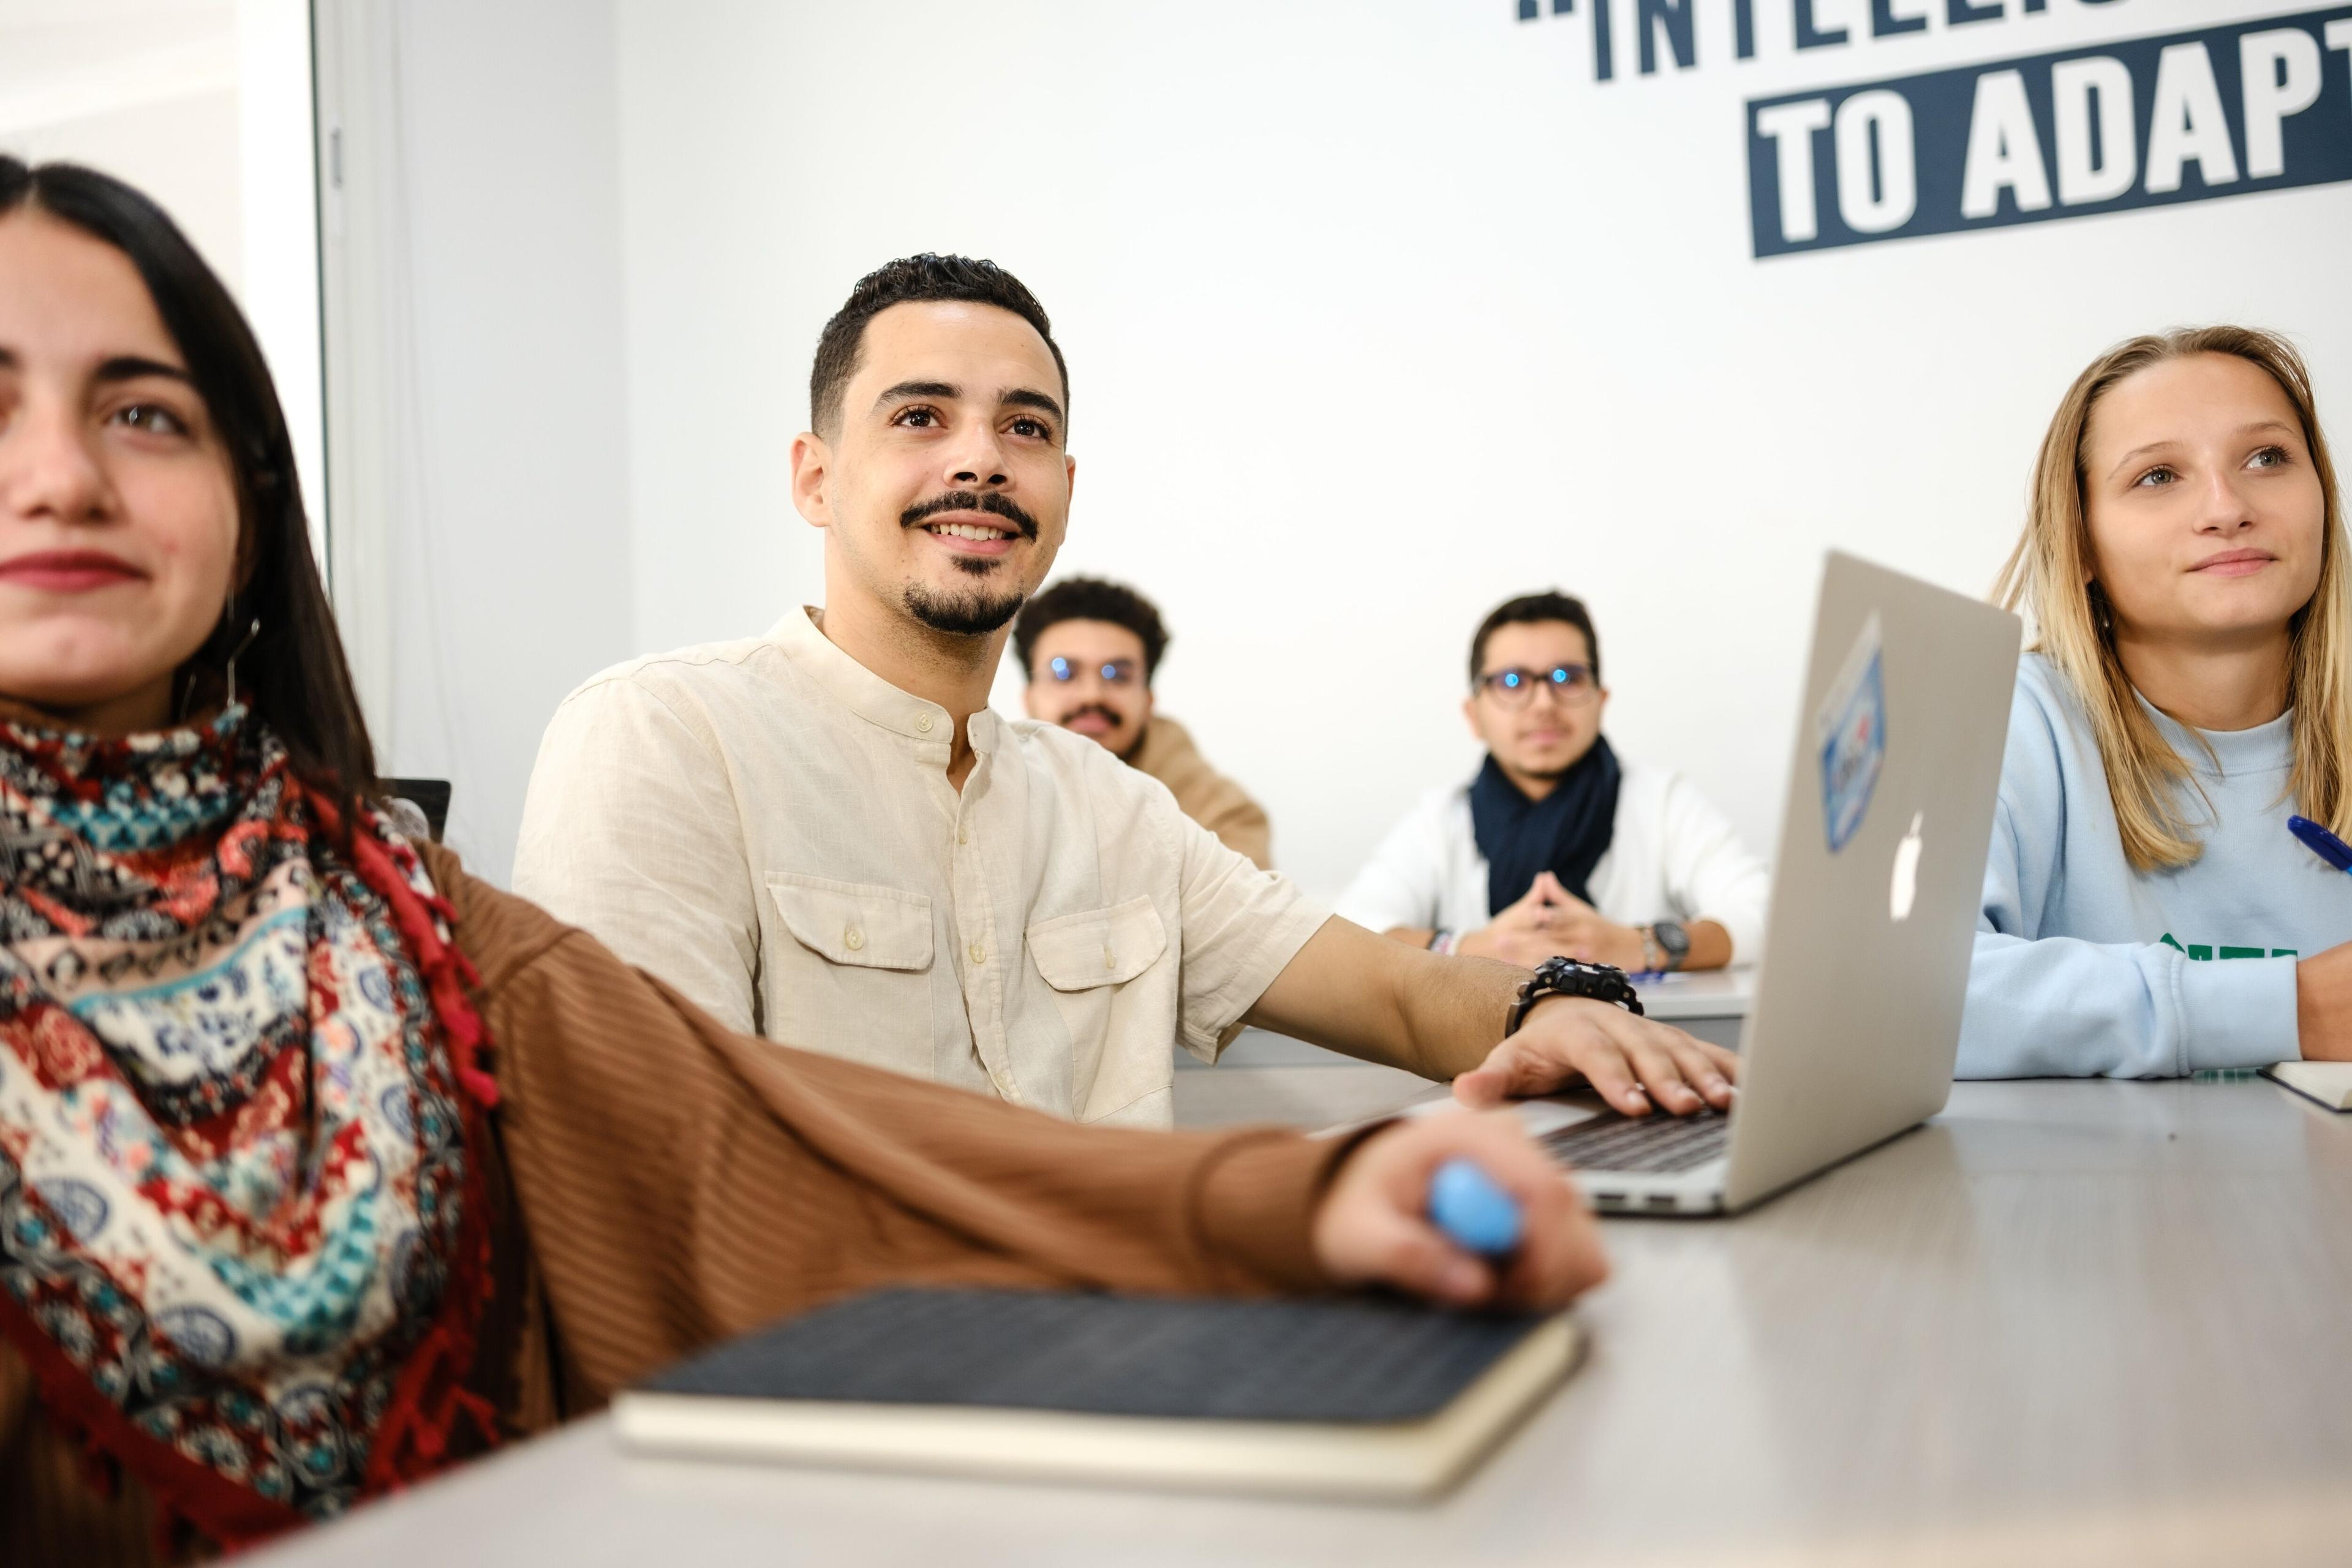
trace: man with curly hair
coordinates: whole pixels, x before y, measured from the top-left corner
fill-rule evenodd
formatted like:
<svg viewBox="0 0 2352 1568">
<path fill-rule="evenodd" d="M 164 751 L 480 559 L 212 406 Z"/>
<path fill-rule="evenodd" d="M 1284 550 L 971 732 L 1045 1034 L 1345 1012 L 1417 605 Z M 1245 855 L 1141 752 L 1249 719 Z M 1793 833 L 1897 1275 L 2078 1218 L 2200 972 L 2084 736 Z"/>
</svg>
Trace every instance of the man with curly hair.
<svg viewBox="0 0 2352 1568">
<path fill-rule="evenodd" d="M 1170 638 L 1156 605 L 1131 587 L 1094 577 L 1066 578 L 1028 601 L 1015 623 L 1013 646 L 1028 683 L 1024 702 L 1029 716 L 1091 738 L 1121 760 L 1167 786 L 1186 816 L 1262 868 L 1271 868 L 1270 827 L 1265 810 L 1238 785 L 1209 766 L 1186 728 L 1156 710 L 1152 684 Z"/>
</svg>

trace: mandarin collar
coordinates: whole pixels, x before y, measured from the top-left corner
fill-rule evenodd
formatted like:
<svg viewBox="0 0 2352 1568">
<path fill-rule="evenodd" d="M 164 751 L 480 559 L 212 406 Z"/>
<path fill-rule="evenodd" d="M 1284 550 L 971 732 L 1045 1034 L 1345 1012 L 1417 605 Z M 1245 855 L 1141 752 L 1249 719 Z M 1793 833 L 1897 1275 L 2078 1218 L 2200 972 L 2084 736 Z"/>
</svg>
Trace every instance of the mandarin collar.
<svg viewBox="0 0 2352 1568">
<path fill-rule="evenodd" d="M 856 660 L 825 637 L 816 623 L 822 608 L 805 605 L 788 613 L 768 635 L 792 663 L 827 696 L 864 720 L 919 746 L 938 746 L 942 765 L 951 751 L 954 720 L 943 707 L 901 690 Z M 970 716 L 967 737 L 975 752 L 985 754 L 997 749 L 1000 721 L 992 710 L 984 708 Z"/>
</svg>

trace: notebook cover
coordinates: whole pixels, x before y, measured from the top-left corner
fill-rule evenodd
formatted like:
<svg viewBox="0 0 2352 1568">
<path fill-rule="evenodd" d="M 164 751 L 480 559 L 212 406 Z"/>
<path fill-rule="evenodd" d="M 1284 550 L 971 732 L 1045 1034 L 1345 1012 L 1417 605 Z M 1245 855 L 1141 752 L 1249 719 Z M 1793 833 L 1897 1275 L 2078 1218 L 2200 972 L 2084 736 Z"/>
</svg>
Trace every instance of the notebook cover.
<svg viewBox="0 0 2352 1568">
<path fill-rule="evenodd" d="M 1416 1422 L 1440 1412 L 1546 1319 L 1454 1312 L 1388 1300 L 1284 1300 L 1130 1297 L 1087 1293 L 892 1289 L 862 1295 L 753 1332 L 637 1384 L 644 1393 L 720 1398 L 985 1407 L 1148 1417 L 1335 1424 Z"/>
<path fill-rule="evenodd" d="M 2273 1079 L 2330 1110 L 2339 1111 L 2352 1110 L 2352 1063 L 2303 1060 L 2277 1064 L 2263 1070 Z"/>
</svg>

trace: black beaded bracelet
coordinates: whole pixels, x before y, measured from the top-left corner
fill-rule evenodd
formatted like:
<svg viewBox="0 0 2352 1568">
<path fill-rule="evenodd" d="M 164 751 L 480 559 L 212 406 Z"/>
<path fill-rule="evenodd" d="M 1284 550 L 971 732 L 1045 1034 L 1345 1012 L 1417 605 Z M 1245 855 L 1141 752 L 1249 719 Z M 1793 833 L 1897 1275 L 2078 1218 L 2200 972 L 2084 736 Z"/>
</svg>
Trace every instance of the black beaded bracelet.
<svg viewBox="0 0 2352 1568">
<path fill-rule="evenodd" d="M 1505 1032 L 1506 1037 L 1517 1033 L 1535 1004 L 1550 996 L 1581 997 L 1618 1005 L 1637 1016 L 1644 1014 L 1638 994 L 1622 971 L 1612 966 L 1586 963 L 1558 956 L 1546 960 L 1519 988 Z"/>
</svg>

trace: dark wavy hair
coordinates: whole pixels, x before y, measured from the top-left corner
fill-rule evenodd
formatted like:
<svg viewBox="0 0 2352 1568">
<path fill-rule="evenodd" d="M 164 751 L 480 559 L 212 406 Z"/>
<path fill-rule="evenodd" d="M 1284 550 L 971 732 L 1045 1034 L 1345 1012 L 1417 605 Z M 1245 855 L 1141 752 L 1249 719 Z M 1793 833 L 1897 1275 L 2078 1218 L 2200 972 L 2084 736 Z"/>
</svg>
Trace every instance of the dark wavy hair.
<svg viewBox="0 0 2352 1568">
<path fill-rule="evenodd" d="M 1053 338 L 1049 318 L 1040 302 L 1016 277 L 992 260 L 925 253 L 891 261 L 859 279 L 848 299 L 823 328 L 813 363 L 810 383 L 811 428 L 828 437 L 838 428 L 843 395 L 856 368 L 866 326 L 877 314 L 900 302 L 960 301 L 991 304 L 1022 317 L 1036 331 L 1051 353 L 1063 384 L 1064 419 L 1068 414 L 1069 377 L 1062 352 Z"/>
<path fill-rule="evenodd" d="M 1117 625 L 1133 632 L 1143 644 L 1145 681 L 1150 684 L 1170 639 L 1156 606 L 1134 589 L 1108 580 L 1079 576 L 1063 579 L 1028 601 L 1014 626 L 1013 643 L 1024 676 L 1032 676 L 1031 653 L 1037 639 L 1053 626 L 1070 620 L 1093 620 Z"/>
<path fill-rule="evenodd" d="M 1481 675 L 1485 649 L 1494 632 L 1505 625 L 1559 622 L 1571 626 L 1582 632 L 1589 651 L 1591 679 L 1596 686 L 1601 682 L 1601 651 L 1590 613 L 1580 599 L 1551 589 L 1506 601 L 1488 614 L 1475 632 L 1469 655 L 1469 675 L 1474 689 Z"/>
<path fill-rule="evenodd" d="M 260 629 L 236 657 L 239 695 L 285 743 L 299 773 L 343 805 L 346 824 L 355 799 L 379 790 L 374 754 L 310 543 L 290 437 L 268 368 L 248 324 L 227 289 L 163 210 L 136 188 L 98 171 L 58 162 L 34 166 L 0 155 L 0 218 L 21 209 L 37 210 L 120 250 L 139 272 L 230 456 L 239 509 L 238 584 L 219 624 L 181 669 L 174 694 L 184 700 L 217 700 L 226 661 L 257 619 Z"/>
</svg>

